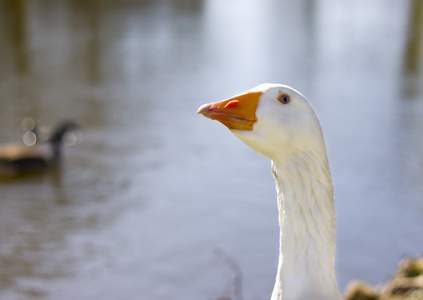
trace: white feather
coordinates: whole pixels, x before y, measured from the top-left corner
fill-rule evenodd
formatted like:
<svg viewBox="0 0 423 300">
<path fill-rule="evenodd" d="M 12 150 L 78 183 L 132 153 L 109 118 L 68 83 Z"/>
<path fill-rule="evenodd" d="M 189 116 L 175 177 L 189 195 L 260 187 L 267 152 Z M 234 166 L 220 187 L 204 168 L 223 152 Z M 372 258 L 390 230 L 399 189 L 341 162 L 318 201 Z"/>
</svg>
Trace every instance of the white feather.
<svg viewBox="0 0 423 300">
<path fill-rule="evenodd" d="M 341 299 L 334 273 L 335 229 L 334 198 L 332 182 L 322 130 L 319 122 L 313 110 L 303 95 L 288 86 L 277 84 L 262 84 L 252 90 L 262 91 L 256 110 L 257 121 L 254 125 L 252 130 L 231 130 L 233 134 L 259 153 L 272 160 L 272 172 L 275 178 L 278 198 L 280 233 L 280 254 L 276 281 L 271 300 L 336 300 Z M 280 102 L 277 97 L 282 94 L 290 96 L 290 101 L 287 105 Z"/>
</svg>

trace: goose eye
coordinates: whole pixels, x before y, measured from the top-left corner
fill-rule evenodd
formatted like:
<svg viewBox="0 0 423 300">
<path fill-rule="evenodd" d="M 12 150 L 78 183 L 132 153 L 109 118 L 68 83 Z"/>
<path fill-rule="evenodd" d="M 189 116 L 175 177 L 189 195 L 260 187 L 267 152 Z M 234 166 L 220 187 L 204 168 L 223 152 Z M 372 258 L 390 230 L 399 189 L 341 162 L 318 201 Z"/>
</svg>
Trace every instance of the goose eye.
<svg viewBox="0 0 423 300">
<path fill-rule="evenodd" d="M 280 94 L 282 95 L 278 96 L 278 100 L 283 104 L 288 104 L 290 102 L 290 98 L 289 95 L 285 94 Z"/>
</svg>

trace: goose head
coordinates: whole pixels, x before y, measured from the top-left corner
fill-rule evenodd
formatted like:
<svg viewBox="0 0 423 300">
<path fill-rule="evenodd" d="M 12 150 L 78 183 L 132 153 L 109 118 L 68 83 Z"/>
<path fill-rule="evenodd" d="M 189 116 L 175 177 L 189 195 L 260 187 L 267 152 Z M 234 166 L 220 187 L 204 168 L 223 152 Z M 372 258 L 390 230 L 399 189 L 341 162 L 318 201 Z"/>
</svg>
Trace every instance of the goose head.
<svg viewBox="0 0 423 300">
<path fill-rule="evenodd" d="M 262 84 L 246 92 L 222 101 L 205 104 L 198 109 L 198 113 L 202 114 L 207 117 L 221 122 L 237 137 L 257 152 L 269 158 L 273 161 L 278 161 L 287 155 L 294 154 L 298 151 L 304 151 L 321 146 L 323 142 L 323 136 L 320 124 L 312 108 L 304 96 L 293 88 L 280 84 Z"/>
</svg>

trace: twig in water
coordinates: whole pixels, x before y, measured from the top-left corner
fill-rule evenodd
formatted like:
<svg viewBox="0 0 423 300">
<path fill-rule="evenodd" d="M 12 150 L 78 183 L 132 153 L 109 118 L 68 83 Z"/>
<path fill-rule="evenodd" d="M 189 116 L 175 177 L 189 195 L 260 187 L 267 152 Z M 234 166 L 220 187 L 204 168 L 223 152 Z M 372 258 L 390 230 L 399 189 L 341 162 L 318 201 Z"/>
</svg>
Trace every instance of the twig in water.
<svg viewBox="0 0 423 300">
<path fill-rule="evenodd" d="M 216 247 L 215 252 L 216 256 L 220 258 L 231 270 L 234 275 L 233 280 L 232 288 L 233 300 L 243 300 L 242 289 L 243 274 L 241 269 L 235 260 L 224 252 L 222 249 Z M 230 300 L 232 299 L 226 297 L 222 297 L 218 299 L 221 300 Z"/>
</svg>

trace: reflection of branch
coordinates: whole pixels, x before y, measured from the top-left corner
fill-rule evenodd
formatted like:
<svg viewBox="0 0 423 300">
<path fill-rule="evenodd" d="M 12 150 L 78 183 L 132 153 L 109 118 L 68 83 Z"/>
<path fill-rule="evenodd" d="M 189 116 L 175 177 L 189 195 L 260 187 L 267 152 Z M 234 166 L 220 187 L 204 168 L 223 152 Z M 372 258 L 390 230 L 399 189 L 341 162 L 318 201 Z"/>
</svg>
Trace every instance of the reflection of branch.
<svg viewBox="0 0 423 300">
<path fill-rule="evenodd" d="M 420 68 L 419 64 L 420 60 L 421 44 L 423 22 L 423 2 L 420 0 L 413 0 L 412 4 L 410 8 L 410 15 L 408 29 L 408 35 L 406 47 L 405 51 L 404 70 L 407 75 L 415 76 L 419 75 Z"/>
<path fill-rule="evenodd" d="M 10 27 L 12 31 L 12 45 L 14 48 L 15 59 L 15 63 L 18 73 L 23 74 L 28 71 L 28 53 L 27 36 L 25 20 L 25 13 L 26 11 L 25 2 L 21 0 L 15 1 L 6 1 L 4 2 L 10 4 L 10 7 L 6 7 L 6 8 L 11 16 L 12 24 Z"/>
<path fill-rule="evenodd" d="M 233 289 L 232 291 L 234 298 L 233 300 L 243 300 L 242 291 L 242 283 L 243 277 L 242 270 L 234 259 L 225 253 L 222 249 L 216 248 L 215 252 L 216 256 L 217 256 L 222 259 L 223 262 L 230 268 L 234 275 L 233 282 Z M 224 297 L 220 297 L 219 300 L 231 300 L 230 298 Z"/>
</svg>

